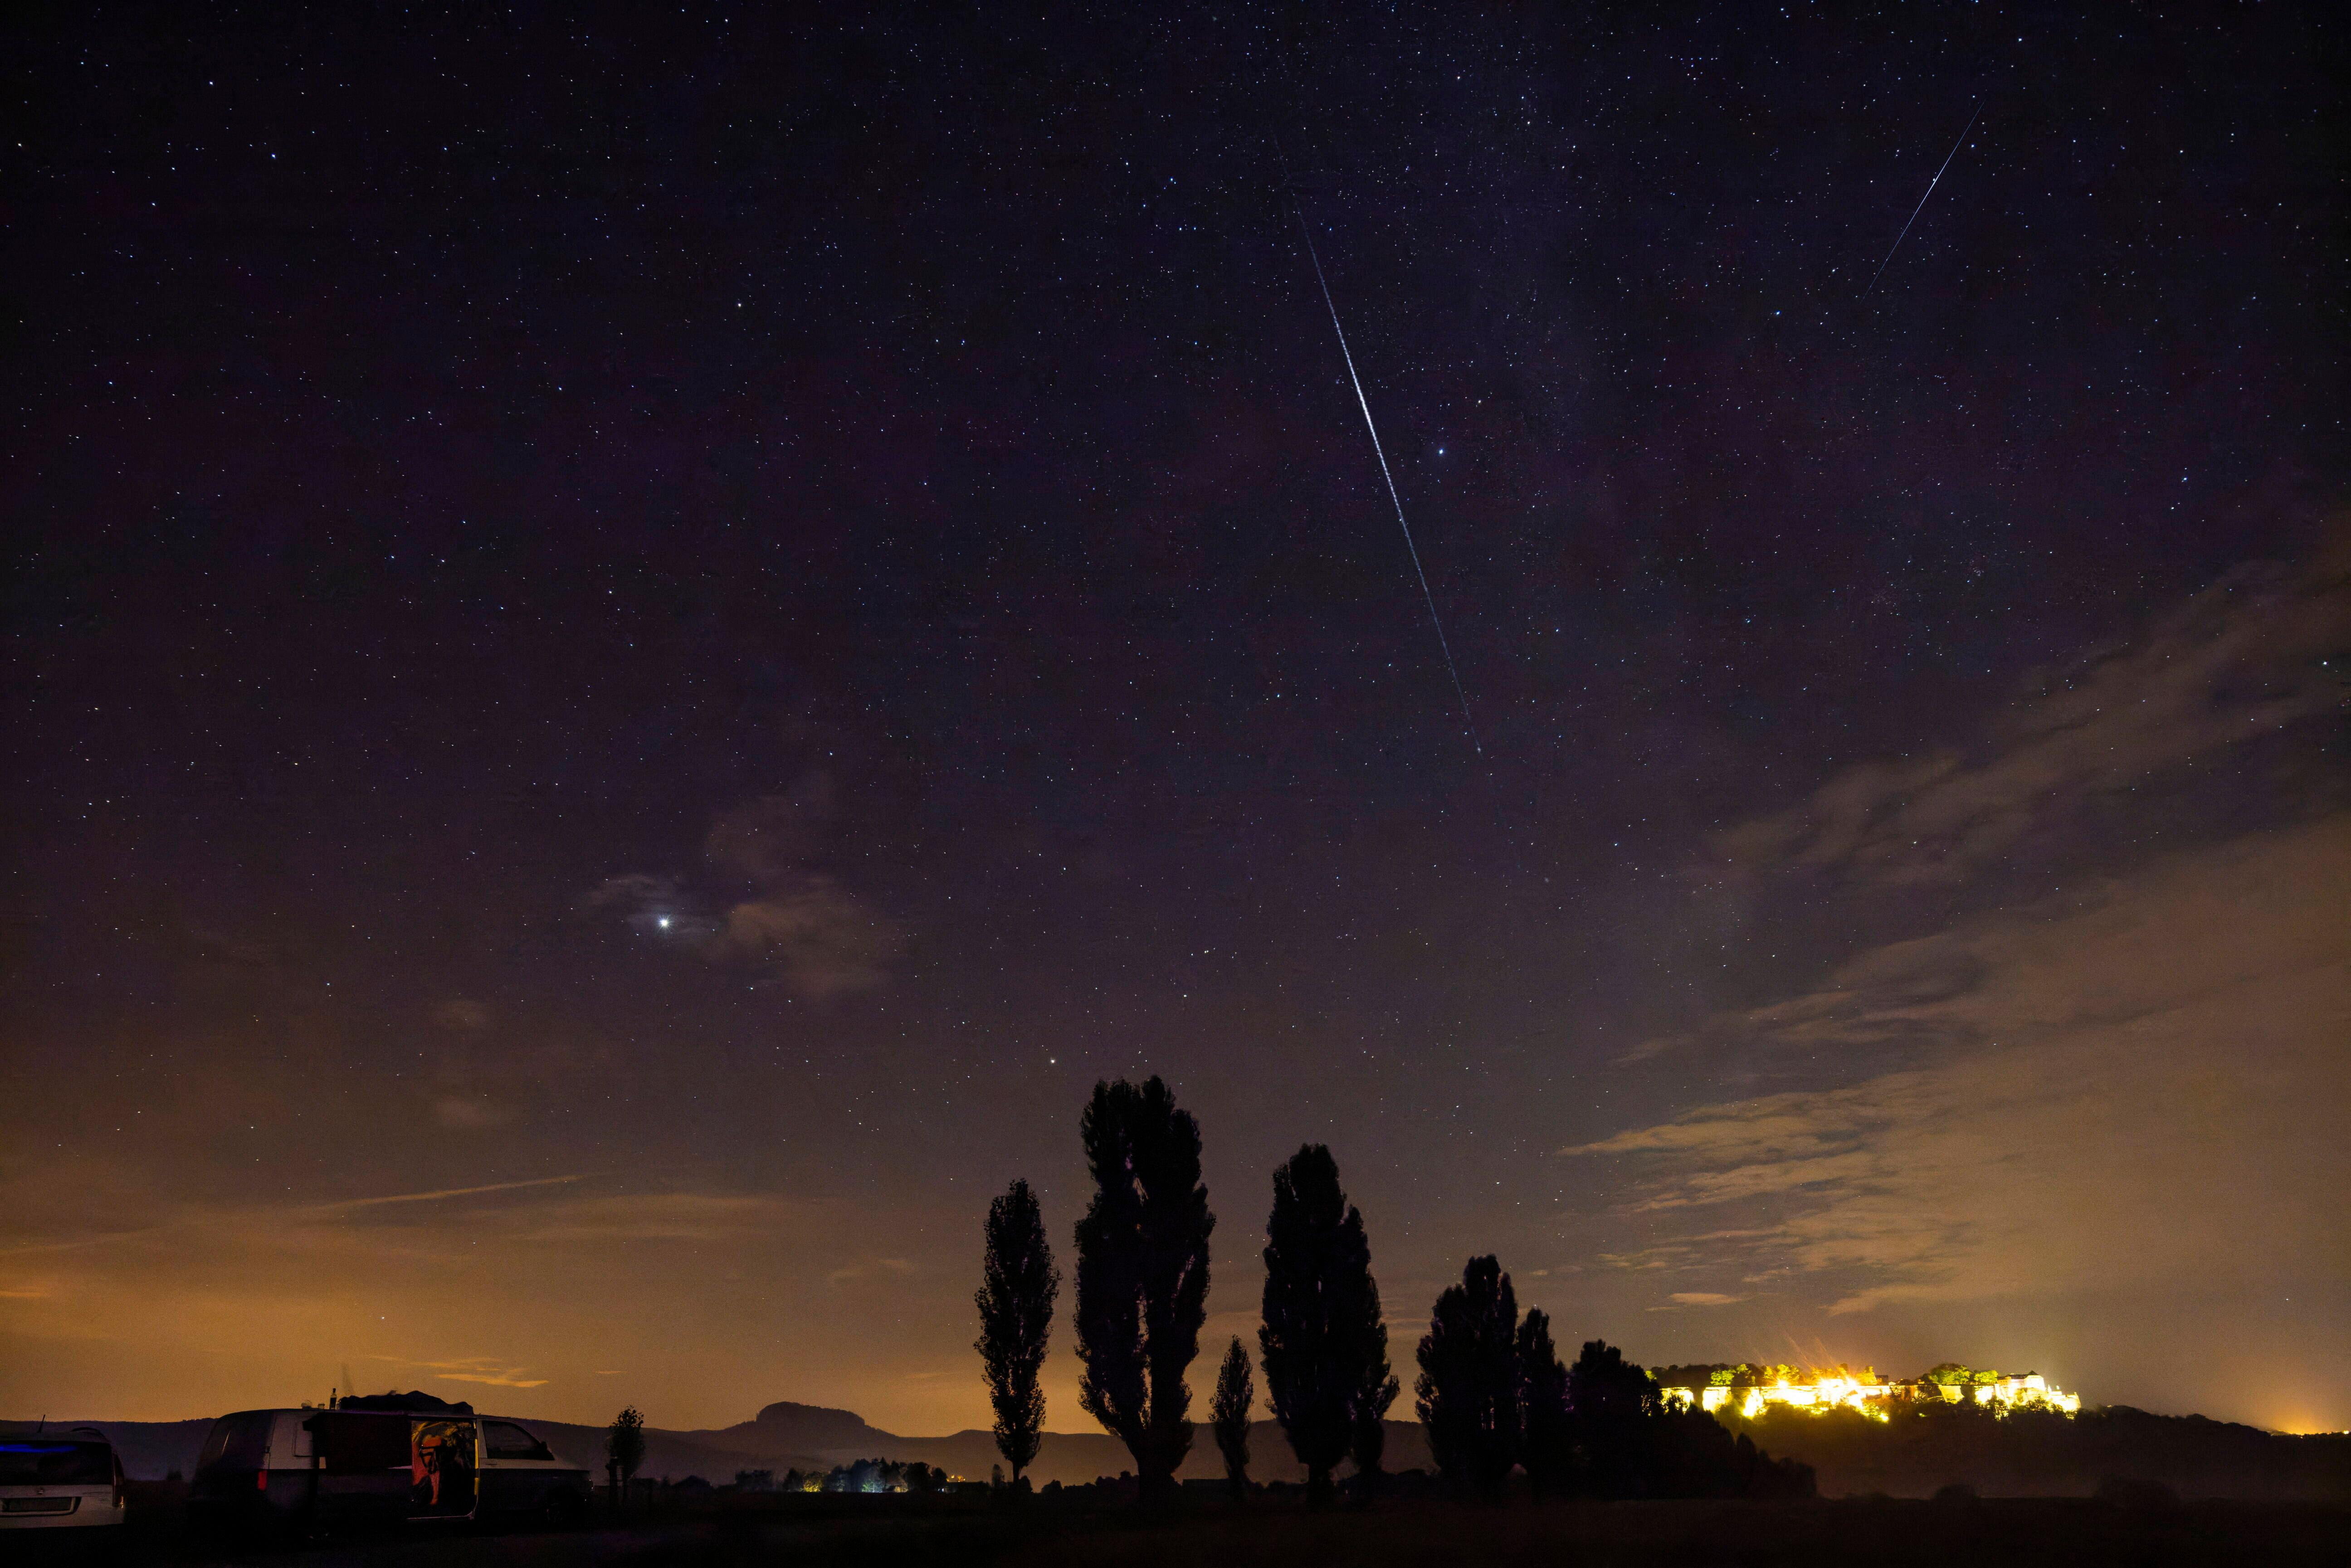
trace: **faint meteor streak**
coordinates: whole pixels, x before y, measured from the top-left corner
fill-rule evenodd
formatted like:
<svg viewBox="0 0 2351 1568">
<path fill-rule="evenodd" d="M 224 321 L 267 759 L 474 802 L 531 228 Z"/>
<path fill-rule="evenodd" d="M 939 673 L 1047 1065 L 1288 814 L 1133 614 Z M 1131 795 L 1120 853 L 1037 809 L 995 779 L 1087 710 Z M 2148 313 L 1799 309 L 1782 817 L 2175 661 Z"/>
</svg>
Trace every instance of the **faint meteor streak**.
<svg viewBox="0 0 2351 1568">
<path fill-rule="evenodd" d="M 318 1211 L 326 1212 L 388 1205 L 440 1201 L 454 1197 L 574 1183 L 586 1178 L 574 1175 L 505 1182 L 478 1186 L 349 1199 L 312 1206 Z"/>
<path fill-rule="evenodd" d="M 1931 195 L 1933 191 L 1967 138 L 1980 113 L 1981 105 L 1979 101 L 1977 108 L 1959 138 L 1954 144 L 1943 165 L 1939 168 L 1900 232 L 1876 272 L 1860 298 L 1865 300 L 1885 271 L 1886 267 L 1918 214 Z"/>
<path fill-rule="evenodd" d="M 1478 741 L 1468 699 L 1452 654 L 1391 473 L 1325 277 L 1320 263 L 1303 208 L 1293 193 L 1292 202 L 1311 262 L 1377 456 L 1432 622 L 1439 645 L 1459 700 L 1467 734 L 1476 753 L 1482 758 L 1482 747 Z"/>
</svg>

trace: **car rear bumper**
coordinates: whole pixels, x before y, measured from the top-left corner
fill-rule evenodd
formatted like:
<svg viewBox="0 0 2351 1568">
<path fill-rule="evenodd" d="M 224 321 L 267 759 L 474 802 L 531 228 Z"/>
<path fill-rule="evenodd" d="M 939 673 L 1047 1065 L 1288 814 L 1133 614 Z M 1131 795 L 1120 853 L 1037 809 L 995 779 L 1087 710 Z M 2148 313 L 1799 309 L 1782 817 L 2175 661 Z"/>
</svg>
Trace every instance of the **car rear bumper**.
<svg viewBox="0 0 2351 1568">
<path fill-rule="evenodd" d="M 0 1531 L 102 1528 L 122 1524 L 125 1511 L 108 1496 L 90 1497 L 76 1496 L 62 1498 L 0 1497 Z"/>
</svg>

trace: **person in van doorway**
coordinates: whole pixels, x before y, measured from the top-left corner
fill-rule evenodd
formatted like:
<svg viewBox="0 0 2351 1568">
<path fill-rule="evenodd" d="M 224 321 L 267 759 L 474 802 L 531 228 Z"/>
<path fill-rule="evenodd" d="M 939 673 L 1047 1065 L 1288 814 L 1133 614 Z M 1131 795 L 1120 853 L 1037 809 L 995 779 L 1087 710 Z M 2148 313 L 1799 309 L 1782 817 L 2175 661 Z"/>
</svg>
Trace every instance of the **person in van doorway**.
<svg viewBox="0 0 2351 1568">
<path fill-rule="evenodd" d="M 420 1426 L 415 1429 L 412 1478 L 412 1511 L 418 1513 L 437 1512 L 441 1438 L 430 1427 Z"/>
<path fill-rule="evenodd" d="M 465 1422 L 421 1422 L 415 1431 L 413 1505 L 417 1513 L 433 1516 L 463 1515 L 473 1511 L 475 1474 L 470 1452 L 473 1431 Z"/>
<path fill-rule="evenodd" d="M 471 1454 L 470 1427 L 454 1430 L 444 1442 L 436 1475 L 437 1486 L 434 1511 L 452 1514 L 472 1513 L 475 1500 L 475 1475 Z"/>
</svg>

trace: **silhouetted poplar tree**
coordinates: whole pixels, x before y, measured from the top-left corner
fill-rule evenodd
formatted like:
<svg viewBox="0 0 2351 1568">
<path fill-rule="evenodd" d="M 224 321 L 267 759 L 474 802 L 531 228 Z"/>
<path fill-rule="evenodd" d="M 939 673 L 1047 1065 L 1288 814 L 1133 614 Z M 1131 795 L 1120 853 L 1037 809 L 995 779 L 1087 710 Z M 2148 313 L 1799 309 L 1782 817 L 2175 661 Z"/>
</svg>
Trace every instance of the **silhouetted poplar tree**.
<svg viewBox="0 0 2351 1568">
<path fill-rule="evenodd" d="M 1419 1342 L 1416 1409 L 1426 1428 L 1432 1455 L 1443 1474 L 1457 1484 L 1499 1491 L 1519 1458 L 1519 1384 L 1515 1336 L 1517 1315 L 1513 1288 L 1493 1256 L 1472 1259 L 1466 1267 L 1462 1283 L 1442 1291 L 1435 1305 L 1429 1333 Z"/>
<path fill-rule="evenodd" d="M 1155 1076 L 1139 1088 L 1124 1082 L 1098 1083 L 1081 1120 L 1081 1138 L 1097 1193 L 1077 1228 L 1076 1324 L 1082 1406 L 1127 1446 L 1135 1459 L 1141 1494 L 1155 1501 L 1166 1496 L 1193 1437 L 1185 1374 L 1196 1351 L 1209 1277 L 1207 1246 L 1214 1221 L 1200 1176 L 1200 1140 L 1196 1120 L 1176 1107 L 1165 1083 Z"/>
<path fill-rule="evenodd" d="M 1575 1442 L 1584 1457 L 1588 1483 L 1600 1496 L 1615 1498 L 1646 1495 L 1654 1489 L 1656 1436 L 1650 1418 L 1660 1412 L 1657 1389 L 1642 1366 L 1625 1360 L 1621 1350 L 1596 1340 L 1583 1343 L 1578 1362 L 1567 1372 L 1567 1391 Z"/>
<path fill-rule="evenodd" d="M 1211 1407 L 1212 1430 L 1226 1468 L 1228 1483 L 1235 1501 L 1246 1500 L 1248 1490 L 1247 1469 L 1249 1458 L 1249 1422 L 1254 1396 L 1251 1364 L 1239 1338 L 1234 1335 L 1220 1368 Z"/>
<path fill-rule="evenodd" d="M 642 1416 L 632 1406 L 624 1408 L 606 1429 L 608 1461 L 624 1490 L 643 1461 L 646 1447 Z"/>
<path fill-rule="evenodd" d="M 1568 1375 L 1555 1350 L 1546 1313 L 1530 1309 L 1518 1331 L 1516 1353 L 1520 1375 L 1519 1396 L 1522 1461 L 1529 1474 L 1530 1489 L 1536 1498 L 1564 1495 L 1573 1479 L 1573 1442 L 1568 1406 Z"/>
<path fill-rule="evenodd" d="M 994 1436 L 1017 1486 L 1026 1467 L 1034 1460 L 1041 1441 L 1046 1404 L 1039 1378 L 1061 1281 L 1045 1236 L 1040 1207 L 1027 1181 L 1016 1179 L 1004 1194 L 992 1201 L 986 1225 L 984 1283 L 975 1296 L 982 1330 L 977 1343 L 995 1416 Z"/>
<path fill-rule="evenodd" d="M 1368 1495 L 1379 1490 L 1384 1474 L 1382 1466 L 1385 1437 L 1384 1424 L 1386 1413 L 1401 1392 L 1398 1379 L 1390 1374 L 1385 1353 L 1385 1331 L 1383 1323 L 1380 1330 L 1380 1347 L 1375 1366 L 1368 1372 L 1366 1385 L 1358 1391 L 1354 1406 L 1352 1452 L 1363 1490 Z"/>
<path fill-rule="evenodd" d="M 1309 1469 L 1309 1501 L 1321 1504 L 1332 1496 L 1332 1472 L 1355 1445 L 1357 1407 L 1388 1381 L 1384 1332 L 1362 1218 L 1346 1201 L 1334 1160 L 1325 1146 L 1305 1145 L 1274 1174 L 1274 1203 L 1268 1223 L 1260 1345 L 1270 1403 L 1300 1461 Z"/>
</svg>

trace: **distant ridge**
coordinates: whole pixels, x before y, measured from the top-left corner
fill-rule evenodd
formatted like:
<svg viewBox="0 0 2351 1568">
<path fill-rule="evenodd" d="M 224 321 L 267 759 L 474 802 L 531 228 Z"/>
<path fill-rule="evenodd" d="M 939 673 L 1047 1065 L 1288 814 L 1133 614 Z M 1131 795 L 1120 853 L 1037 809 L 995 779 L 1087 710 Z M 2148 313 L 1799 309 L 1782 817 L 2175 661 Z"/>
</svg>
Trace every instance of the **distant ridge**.
<svg viewBox="0 0 2351 1568">
<path fill-rule="evenodd" d="M 643 1477 L 680 1479 L 692 1474 L 722 1485 L 745 1469 L 821 1470 L 865 1457 L 921 1461 L 970 1479 L 986 1479 L 999 1458 L 990 1431 L 974 1428 L 939 1437 L 903 1437 L 875 1427 L 851 1411 L 779 1401 L 764 1407 L 755 1419 L 722 1428 L 678 1431 L 647 1427 Z M 75 1421 L 103 1430 L 117 1446 L 128 1474 L 147 1480 L 191 1471 L 213 1421 L 210 1417 L 173 1422 Z M 1134 1468 L 1124 1445 L 1106 1433 L 1048 1433 L 1029 1474 L 1039 1486 L 1051 1479 L 1072 1485 Z M 540 1418 L 518 1411 L 488 1409 L 482 1414 L 522 1420 L 547 1439 L 556 1453 L 602 1478 L 604 1428 Z M 1273 1421 L 1253 1423 L 1251 1475 L 1260 1480 L 1302 1480 L 1305 1475 Z M 1390 1421 L 1385 1460 L 1393 1470 L 1429 1464 L 1425 1438 L 1418 1424 Z M 1214 1479 L 1224 1473 L 1213 1440 L 1204 1427 L 1196 1427 L 1195 1443 L 1180 1476 Z"/>
<path fill-rule="evenodd" d="M 2293 1437 L 2196 1416 L 2160 1416 L 2110 1406 L 2072 1417 L 1974 1418 L 1895 1425 L 1782 1411 L 1741 1427 L 1767 1449 L 1815 1466 L 1823 1495 L 1929 1495 L 1947 1482 L 1964 1481 L 1988 1496 L 2085 1496 L 2111 1477 L 2159 1481 L 2186 1497 L 2294 1498 L 2351 1501 L 2351 1435 Z M 647 1427 L 643 1478 L 679 1479 L 690 1475 L 725 1485 L 741 1469 L 822 1471 L 852 1458 L 914 1459 L 970 1479 L 986 1479 L 998 1459 L 990 1432 L 973 1428 L 940 1437 L 903 1437 L 881 1430 L 847 1410 L 778 1401 L 751 1420 L 723 1428 L 680 1431 Z M 96 1426 L 115 1442 L 128 1473 L 143 1479 L 192 1471 L 211 1419 L 156 1423 L 52 1420 L 49 1427 Z M 1133 1469 L 1126 1448 L 1108 1433 L 1047 1433 L 1030 1475 L 1036 1482 L 1080 1483 Z M 560 1454 L 602 1478 L 604 1428 L 541 1419 L 521 1412 L 488 1410 L 529 1424 Z M 1277 1425 L 1264 1420 L 1251 1425 L 1251 1474 L 1258 1480 L 1298 1481 L 1304 1478 Z M 1389 1421 L 1384 1462 L 1390 1470 L 1430 1468 L 1425 1432 L 1417 1423 Z M 1178 1475 L 1188 1479 L 1221 1477 L 1217 1450 L 1206 1429 L 1196 1427 L 1194 1446 Z"/>
</svg>

